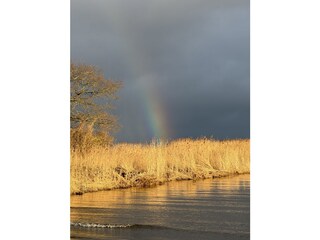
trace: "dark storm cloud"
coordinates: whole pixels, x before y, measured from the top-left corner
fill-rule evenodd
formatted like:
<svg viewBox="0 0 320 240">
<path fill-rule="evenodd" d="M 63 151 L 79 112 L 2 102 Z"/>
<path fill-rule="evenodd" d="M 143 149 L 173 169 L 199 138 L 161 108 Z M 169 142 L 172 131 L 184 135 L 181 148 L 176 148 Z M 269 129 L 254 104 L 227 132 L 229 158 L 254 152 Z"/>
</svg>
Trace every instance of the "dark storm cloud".
<svg viewBox="0 0 320 240">
<path fill-rule="evenodd" d="M 112 1 L 80 0 L 71 0 L 71 57 L 73 61 L 93 64 L 102 68 L 106 76 L 122 80 L 125 84 L 120 93 L 116 113 L 123 127 L 118 136 L 119 141 L 146 141 L 153 137 L 151 132 L 145 127 L 149 124 L 145 112 L 145 100 L 140 92 L 156 89 L 159 100 L 164 107 L 171 130 L 170 138 L 185 137 L 213 136 L 217 138 L 240 138 L 249 137 L 249 119 L 250 113 L 249 101 L 249 0 L 200 0 L 196 1 L 182 0 L 177 1 L 161 0 Z"/>
</svg>

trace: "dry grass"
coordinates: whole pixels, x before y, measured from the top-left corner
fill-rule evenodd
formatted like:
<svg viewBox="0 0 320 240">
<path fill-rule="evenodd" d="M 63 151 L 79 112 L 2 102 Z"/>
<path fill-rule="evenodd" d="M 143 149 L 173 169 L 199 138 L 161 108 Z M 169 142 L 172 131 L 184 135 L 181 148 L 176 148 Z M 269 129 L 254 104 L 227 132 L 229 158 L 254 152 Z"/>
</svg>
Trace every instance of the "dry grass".
<svg viewBox="0 0 320 240">
<path fill-rule="evenodd" d="M 250 173 L 250 140 L 236 140 L 218 141 L 206 139 L 200 139 L 196 140 L 188 139 L 182 139 L 167 143 L 162 142 L 147 144 L 118 144 L 109 147 L 97 146 L 90 149 L 90 151 L 85 152 L 74 149 L 71 152 L 71 194 L 119 188 L 125 188 L 135 186 L 151 186 L 174 180 L 194 179 L 218 177 L 234 174 Z"/>
</svg>

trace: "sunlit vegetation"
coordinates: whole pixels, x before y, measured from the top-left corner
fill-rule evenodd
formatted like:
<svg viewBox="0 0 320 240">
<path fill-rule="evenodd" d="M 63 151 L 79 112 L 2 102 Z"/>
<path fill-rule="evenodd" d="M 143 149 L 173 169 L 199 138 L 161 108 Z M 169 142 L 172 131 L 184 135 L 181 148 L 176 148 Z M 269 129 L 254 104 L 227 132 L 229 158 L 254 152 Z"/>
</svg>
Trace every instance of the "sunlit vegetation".
<svg viewBox="0 0 320 240">
<path fill-rule="evenodd" d="M 220 141 L 209 139 L 181 139 L 170 142 L 156 141 L 149 144 L 128 144 L 124 143 L 107 146 L 92 143 L 96 140 L 90 138 L 90 131 L 87 136 L 82 136 L 85 140 L 82 139 L 82 148 L 71 148 L 71 194 L 79 194 L 87 192 L 119 188 L 138 187 L 147 187 L 162 184 L 167 181 L 180 180 L 192 180 L 226 176 L 235 174 L 250 173 L 250 140 L 232 140 Z M 86 151 L 86 143 L 88 147 Z"/>
</svg>

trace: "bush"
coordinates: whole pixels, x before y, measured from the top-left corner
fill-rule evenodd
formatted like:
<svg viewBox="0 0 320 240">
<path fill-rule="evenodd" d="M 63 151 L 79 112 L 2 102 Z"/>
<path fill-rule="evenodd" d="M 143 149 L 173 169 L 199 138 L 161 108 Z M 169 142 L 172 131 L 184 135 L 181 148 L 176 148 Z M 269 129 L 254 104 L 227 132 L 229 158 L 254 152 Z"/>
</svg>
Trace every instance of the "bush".
<svg viewBox="0 0 320 240">
<path fill-rule="evenodd" d="M 78 127 L 73 129 L 71 129 L 70 136 L 70 143 L 71 151 L 77 151 L 83 153 L 89 152 L 95 147 L 107 147 L 113 144 L 113 137 L 103 132 L 95 132 L 92 124 L 90 125 L 85 125 L 83 124 Z"/>
</svg>

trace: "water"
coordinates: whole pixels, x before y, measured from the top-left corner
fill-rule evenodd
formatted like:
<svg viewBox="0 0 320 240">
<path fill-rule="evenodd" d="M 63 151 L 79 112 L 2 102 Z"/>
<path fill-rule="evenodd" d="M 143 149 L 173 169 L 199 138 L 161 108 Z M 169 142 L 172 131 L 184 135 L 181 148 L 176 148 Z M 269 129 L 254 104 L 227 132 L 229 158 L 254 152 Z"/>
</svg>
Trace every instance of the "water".
<svg viewBox="0 0 320 240">
<path fill-rule="evenodd" d="M 194 182 L 190 181 L 173 182 L 152 188 L 135 188 L 89 193 L 79 196 L 71 196 L 71 239 L 146 239 L 150 240 L 179 239 L 188 240 L 213 239 L 217 240 L 250 239 L 250 175 L 241 175 L 236 177 L 202 180 Z"/>
</svg>

